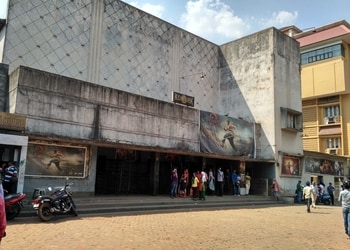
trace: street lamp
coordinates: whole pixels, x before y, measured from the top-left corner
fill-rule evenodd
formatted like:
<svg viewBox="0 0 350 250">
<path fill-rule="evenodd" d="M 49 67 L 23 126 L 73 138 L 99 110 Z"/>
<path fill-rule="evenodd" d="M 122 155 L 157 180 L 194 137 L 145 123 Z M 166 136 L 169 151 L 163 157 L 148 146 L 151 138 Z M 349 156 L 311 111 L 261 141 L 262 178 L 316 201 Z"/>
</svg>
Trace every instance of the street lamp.
<svg viewBox="0 0 350 250">
<path fill-rule="evenodd" d="M 187 75 L 186 75 L 179 77 L 178 88 L 178 89 L 181 93 L 181 85 L 180 81 L 186 78 L 198 75 L 201 75 L 199 76 L 200 80 L 203 80 L 206 76 L 207 75 L 203 72 L 197 72 L 199 73 L 195 73 Z M 196 83 L 199 84 L 199 82 Z"/>
<path fill-rule="evenodd" d="M 194 105 L 194 97 L 192 96 L 186 95 L 182 93 L 180 86 L 180 80 L 189 77 L 197 75 L 200 75 L 200 79 L 204 79 L 206 75 L 204 72 L 197 72 L 199 73 L 195 73 L 187 75 L 186 75 L 179 77 L 178 88 L 179 92 L 177 92 L 173 91 L 172 96 L 172 101 L 175 103 L 193 107 Z M 200 83 L 198 82 L 197 82 L 198 84 Z"/>
</svg>

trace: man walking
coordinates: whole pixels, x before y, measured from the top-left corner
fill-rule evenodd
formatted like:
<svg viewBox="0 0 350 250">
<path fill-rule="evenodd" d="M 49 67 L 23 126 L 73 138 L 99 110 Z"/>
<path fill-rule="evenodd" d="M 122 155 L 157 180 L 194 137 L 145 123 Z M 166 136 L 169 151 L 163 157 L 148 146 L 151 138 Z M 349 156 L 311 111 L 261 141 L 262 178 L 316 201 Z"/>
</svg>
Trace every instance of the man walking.
<svg viewBox="0 0 350 250">
<path fill-rule="evenodd" d="M 312 201 L 312 188 L 310 186 L 310 182 L 308 181 L 307 180 L 306 185 L 303 189 L 302 194 L 303 192 L 303 198 L 305 199 L 307 207 L 307 212 L 310 213 L 310 208 Z"/>
<path fill-rule="evenodd" d="M 343 219 L 344 221 L 345 233 L 349 238 L 350 240 L 350 190 L 349 192 L 350 186 L 350 182 L 347 180 L 345 180 L 343 184 L 343 188 L 345 188 L 339 193 L 339 197 L 338 199 L 342 204 Z"/>
<path fill-rule="evenodd" d="M 331 204 L 334 205 L 334 193 L 335 189 L 332 185 L 332 183 L 329 183 L 329 186 L 327 187 L 327 191 L 330 196 L 331 200 Z"/>
</svg>

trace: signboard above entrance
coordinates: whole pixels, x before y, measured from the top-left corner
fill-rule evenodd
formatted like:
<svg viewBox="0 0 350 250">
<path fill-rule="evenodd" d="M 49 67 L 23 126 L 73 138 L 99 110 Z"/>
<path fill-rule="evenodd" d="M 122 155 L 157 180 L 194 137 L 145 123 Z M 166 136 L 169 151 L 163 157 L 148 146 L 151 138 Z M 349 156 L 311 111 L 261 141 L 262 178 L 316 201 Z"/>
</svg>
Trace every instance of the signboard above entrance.
<svg viewBox="0 0 350 250">
<path fill-rule="evenodd" d="M 188 106 L 194 107 L 194 97 L 182 94 L 177 92 L 173 92 L 173 94 L 172 98 L 174 103 L 176 103 Z"/>
<path fill-rule="evenodd" d="M 2 112 L 0 112 L 0 128 L 3 129 L 19 131 L 23 131 L 25 130 L 26 122 L 26 116 Z"/>
</svg>

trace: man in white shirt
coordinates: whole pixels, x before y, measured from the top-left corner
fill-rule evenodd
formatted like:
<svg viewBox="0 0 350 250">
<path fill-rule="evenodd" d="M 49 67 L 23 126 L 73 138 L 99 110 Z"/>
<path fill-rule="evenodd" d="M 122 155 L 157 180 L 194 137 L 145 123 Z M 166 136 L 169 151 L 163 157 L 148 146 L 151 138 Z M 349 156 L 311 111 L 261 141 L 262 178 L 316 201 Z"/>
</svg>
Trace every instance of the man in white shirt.
<svg viewBox="0 0 350 250">
<path fill-rule="evenodd" d="M 342 207 L 343 217 L 344 221 L 345 233 L 349 238 L 350 240 L 350 189 L 350 184 L 349 180 L 345 180 L 347 181 L 344 181 L 343 186 L 344 190 L 343 190 L 339 193 L 339 197 L 338 200 L 342 203 Z"/>
<path fill-rule="evenodd" d="M 308 213 L 312 212 L 310 210 L 310 206 L 312 202 L 312 188 L 310 186 L 310 182 L 308 181 L 307 180 L 306 185 L 303 189 L 303 198 L 305 199 L 307 206 L 307 211 Z"/>
<path fill-rule="evenodd" d="M 224 178 L 224 174 L 222 170 L 221 169 L 221 168 L 218 169 L 217 178 L 218 196 L 223 196 L 223 192 Z"/>
</svg>

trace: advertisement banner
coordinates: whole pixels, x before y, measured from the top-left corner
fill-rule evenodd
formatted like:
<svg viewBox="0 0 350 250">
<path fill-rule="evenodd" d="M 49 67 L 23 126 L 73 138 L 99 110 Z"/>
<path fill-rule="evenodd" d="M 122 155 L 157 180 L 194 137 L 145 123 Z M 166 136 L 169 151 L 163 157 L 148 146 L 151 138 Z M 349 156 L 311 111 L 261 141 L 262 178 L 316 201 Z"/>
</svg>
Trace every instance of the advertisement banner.
<svg viewBox="0 0 350 250">
<path fill-rule="evenodd" d="M 28 146 L 27 158 L 27 162 L 25 174 L 27 176 L 36 176 L 59 177 L 68 177 L 81 178 L 85 177 L 86 170 L 86 166 L 87 148 L 85 147 L 67 146 L 47 144 L 43 144 L 29 143 Z"/>
<path fill-rule="evenodd" d="M 254 123 L 249 122 L 239 119 L 232 118 L 224 115 L 219 115 L 211 112 L 201 111 L 200 114 L 200 148 L 201 152 L 227 155 L 232 156 L 241 156 L 254 157 Z"/>
</svg>

